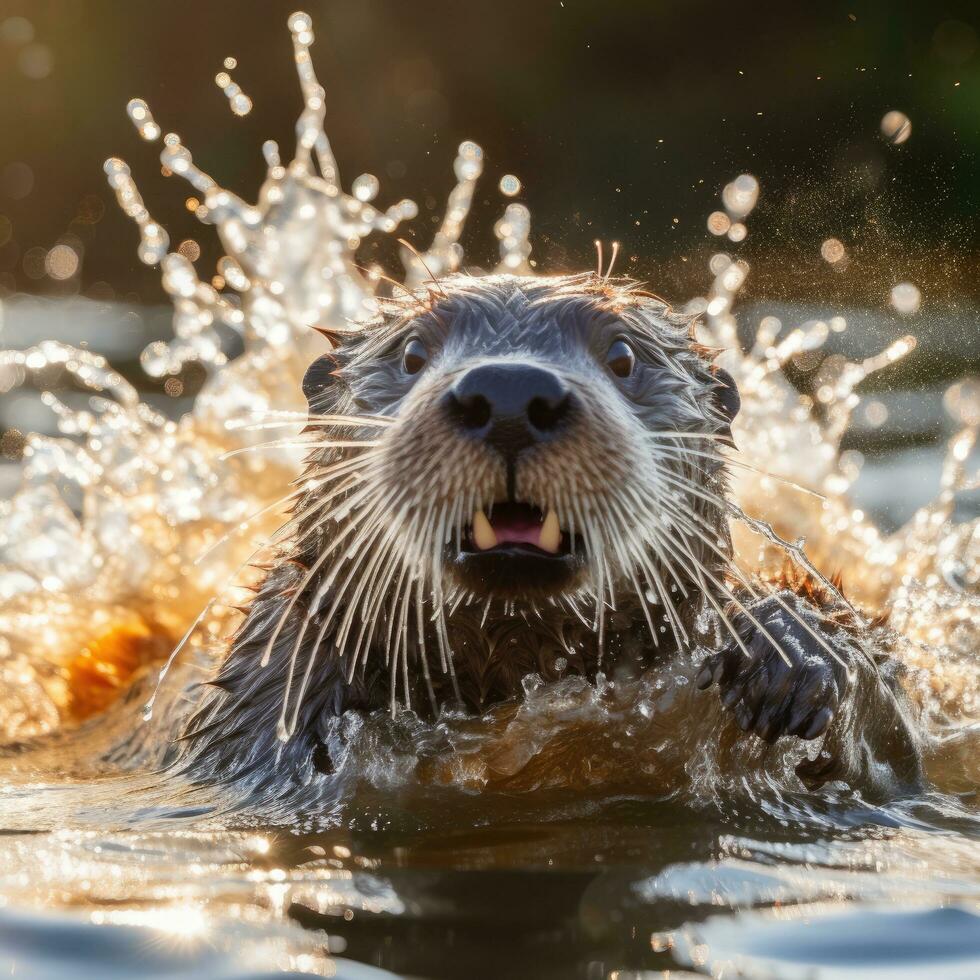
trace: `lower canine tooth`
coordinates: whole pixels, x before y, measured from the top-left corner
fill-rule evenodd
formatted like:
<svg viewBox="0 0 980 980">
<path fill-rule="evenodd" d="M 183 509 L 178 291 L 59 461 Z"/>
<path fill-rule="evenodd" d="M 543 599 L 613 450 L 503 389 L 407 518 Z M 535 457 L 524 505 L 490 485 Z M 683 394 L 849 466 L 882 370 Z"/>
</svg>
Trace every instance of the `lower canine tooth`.
<svg viewBox="0 0 980 980">
<path fill-rule="evenodd" d="M 554 510 L 549 510 L 540 530 L 539 543 L 540 548 L 551 553 L 557 553 L 561 543 L 561 531 L 557 516 Z"/>
<path fill-rule="evenodd" d="M 472 530 L 474 542 L 479 550 L 489 550 L 498 544 L 496 535 L 486 516 L 482 510 L 479 510 L 474 513 L 472 524 Z"/>
</svg>

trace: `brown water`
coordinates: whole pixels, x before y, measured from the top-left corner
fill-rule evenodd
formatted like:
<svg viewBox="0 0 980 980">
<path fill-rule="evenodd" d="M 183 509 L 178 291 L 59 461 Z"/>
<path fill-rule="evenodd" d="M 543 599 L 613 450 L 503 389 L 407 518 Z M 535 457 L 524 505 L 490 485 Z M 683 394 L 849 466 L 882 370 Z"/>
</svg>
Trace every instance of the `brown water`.
<svg viewBox="0 0 980 980">
<path fill-rule="evenodd" d="M 191 786 L 165 767 L 167 746 L 233 619 L 245 561 L 274 535 L 302 454 L 300 376 L 324 342 L 311 328 L 370 316 L 382 277 L 359 268 L 354 254 L 365 235 L 391 233 L 418 211 L 410 201 L 376 210 L 377 180 L 364 174 L 344 193 L 323 127 L 323 98 L 309 60 L 312 24 L 296 14 L 290 20 L 305 106 L 291 163 L 267 143 L 268 179 L 251 206 L 201 172 L 177 137 L 164 136 L 161 163 L 192 183 L 227 252 L 219 278 L 204 283 L 145 209 L 127 166 L 115 157 L 105 167 L 121 204 L 140 229 L 140 259 L 160 269 L 174 308 L 174 340 L 151 344 L 142 357 L 147 373 L 167 376 L 189 360 L 205 364 L 209 377 L 187 415 L 169 420 L 95 354 L 54 342 L 0 353 L 2 389 L 31 384 L 56 392 L 43 405 L 58 417 L 60 435 L 29 438 L 17 492 L 0 513 L 0 731 L 13 746 L 0 755 L 0 964 L 20 977 L 259 977 L 282 972 L 360 977 L 372 967 L 417 977 L 630 977 L 653 971 L 761 977 L 973 977 L 980 973 L 977 650 L 980 645 L 980 531 L 970 509 L 979 387 L 967 378 L 944 395 L 950 438 L 936 496 L 893 531 L 875 523 L 875 493 L 861 509 L 853 501 L 861 460 L 840 442 L 856 417 L 866 429 L 882 424 L 882 402 L 862 403 L 855 390 L 869 375 L 916 351 L 915 293 L 905 288 L 891 298 L 904 322 L 884 329 L 879 351 L 840 352 L 851 334 L 844 316 L 736 322 L 735 301 L 751 269 L 737 251 L 760 187 L 748 174 L 727 186 L 709 225 L 729 249 L 712 257 L 709 288 L 688 307 L 706 312 L 700 339 L 727 349 L 720 362 L 737 378 L 744 403 L 736 426 L 735 501 L 748 513 L 732 521 L 741 566 L 764 574 L 790 560 L 827 574 L 843 569 L 845 590 L 864 616 L 888 611 L 920 718 L 930 791 L 899 801 L 838 782 L 808 793 L 792 771 L 801 758 L 826 748 L 736 739 L 713 694 L 695 692 L 685 664 L 631 682 L 529 681 L 522 705 L 504 705 L 484 718 L 346 717 L 336 722 L 337 773 L 283 774 L 261 785 Z M 422 257 L 402 250 L 409 286 L 460 268 L 459 239 L 483 163 L 479 146 L 459 147 L 445 219 Z M 529 211 L 510 202 L 497 226 L 502 271 L 530 271 Z M 826 350 L 808 397 L 787 381 L 788 368 Z M 141 137 L 157 141 L 163 133 L 145 104 L 129 103 Z M 224 89 L 235 112 L 245 108 L 230 76 Z M 230 335 L 241 354 L 228 361 Z M 78 387 L 101 397 L 81 402 Z"/>
</svg>

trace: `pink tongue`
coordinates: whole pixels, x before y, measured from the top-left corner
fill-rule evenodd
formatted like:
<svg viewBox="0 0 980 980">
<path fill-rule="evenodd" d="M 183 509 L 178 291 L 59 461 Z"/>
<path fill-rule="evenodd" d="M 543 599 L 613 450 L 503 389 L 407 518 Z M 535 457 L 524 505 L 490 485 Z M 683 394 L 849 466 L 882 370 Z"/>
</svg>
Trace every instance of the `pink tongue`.
<svg viewBox="0 0 980 980">
<path fill-rule="evenodd" d="M 503 518 L 491 520 L 491 525 L 496 535 L 498 544 L 509 543 L 526 543 L 539 547 L 541 529 L 542 525 L 533 519 L 527 520 L 517 518 Z"/>
</svg>

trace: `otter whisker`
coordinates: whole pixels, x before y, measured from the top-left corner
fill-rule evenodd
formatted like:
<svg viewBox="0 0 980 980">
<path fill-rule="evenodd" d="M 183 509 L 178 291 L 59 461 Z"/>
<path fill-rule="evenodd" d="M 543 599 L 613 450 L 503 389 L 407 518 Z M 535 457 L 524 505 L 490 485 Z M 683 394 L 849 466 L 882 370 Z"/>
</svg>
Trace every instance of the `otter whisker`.
<svg viewBox="0 0 980 980">
<path fill-rule="evenodd" d="M 150 697 L 144 705 L 142 711 L 142 720 L 149 721 L 152 717 L 153 709 L 162 684 L 175 662 L 179 654 L 204 619 L 214 606 L 220 604 L 220 594 L 212 598 L 204 607 L 188 628 L 170 654 L 158 674 L 157 681 Z M 247 562 L 238 569 L 239 573 Z"/>
<path fill-rule="evenodd" d="M 637 559 L 646 572 L 648 580 L 652 580 L 657 592 L 660 596 L 666 612 L 671 621 L 675 635 L 686 643 L 690 642 L 686 629 L 681 621 L 667 587 L 655 565 L 648 560 L 647 549 L 641 540 L 634 549 Z M 688 592 L 682 580 L 660 547 L 663 542 L 659 531 L 661 523 L 656 516 L 649 512 L 646 504 L 642 501 L 634 488 L 628 487 L 626 491 L 632 499 L 633 503 L 632 511 L 634 515 L 641 514 L 647 516 L 644 524 L 648 529 L 650 539 L 658 558 L 667 572 L 676 582 L 685 598 Z M 633 526 L 626 521 L 622 507 L 616 502 L 615 507 L 619 522 L 625 527 Z"/>
<path fill-rule="evenodd" d="M 676 471 L 661 470 L 657 477 L 713 505 L 717 508 L 724 510 L 726 503 L 723 498 L 694 484 Z"/>
<path fill-rule="evenodd" d="M 326 630 L 333 621 L 341 599 L 346 598 L 350 601 L 333 645 L 342 653 L 355 615 L 360 608 L 362 625 L 348 666 L 348 679 L 352 680 L 359 660 L 367 624 L 372 623 L 371 633 L 367 635 L 367 646 L 369 648 L 375 620 L 373 609 L 376 597 L 380 599 L 388 585 L 378 592 L 376 586 L 377 567 L 392 549 L 383 547 L 399 532 L 401 528 L 378 523 L 366 530 L 363 542 L 351 546 L 350 550 L 355 550 L 359 558 L 365 554 L 378 533 L 383 533 L 381 545 L 373 550 L 371 560 L 361 574 L 353 595 L 348 597 L 346 591 L 352 576 L 360 570 L 360 561 L 355 561 L 345 581 L 337 590 L 337 598 L 329 612 L 325 615 L 323 624 L 314 642 L 314 653 L 324 638 Z M 389 573 L 386 581 L 392 579 Z"/>
<path fill-rule="evenodd" d="M 412 575 L 408 565 L 403 565 L 402 575 L 407 577 L 405 588 L 400 600 L 401 604 L 401 613 L 399 617 L 401 621 L 393 657 L 394 666 L 391 676 L 391 713 L 394 718 L 397 693 L 397 686 L 399 655 L 401 659 L 402 689 L 405 699 L 405 709 L 412 708 L 412 699 L 408 684 L 408 604 L 412 588 Z M 396 600 L 392 603 L 391 614 L 392 624 L 394 624 L 396 614 L 395 609 L 399 601 L 398 597 L 402 587 L 400 582 L 395 592 Z"/>
<path fill-rule="evenodd" d="M 704 582 L 704 578 L 699 567 L 695 567 L 694 571 L 705 598 L 712 607 L 722 623 L 746 659 L 751 661 L 751 654 L 741 636 L 726 614 L 722 606 L 712 594 Z M 777 647 L 778 652 L 785 657 L 781 648 Z"/>
<path fill-rule="evenodd" d="M 451 661 L 447 657 L 447 649 L 448 645 L 443 642 L 444 625 L 442 584 L 441 571 L 441 555 L 445 542 L 449 517 L 449 509 L 444 502 L 439 513 L 439 518 L 434 524 L 434 532 L 431 539 L 431 565 L 432 575 L 431 592 L 434 611 L 433 619 L 437 624 L 437 640 L 443 673 L 449 669 Z"/>
<path fill-rule="evenodd" d="M 363 441 L 355 440 L 336 440 L 324 441 L 283 439 L 241 447 L 225 452 L 217 458 L 222 461 L 245 453 L 287 448 L 333 449 L 352 448 L 377 448 L 382 444 L 376 440 Z"/>
<path fill-rule="evenodd" d="M 654 625 L 647 598 L 634 570 L 630 569 L 629 574 L 638 602 L 646 621 L 651 638 L 655 648 L 659 648 L 659 635 Z"/>
<path fill-rule="evenodd" d="M 600 657 L 603 644 L 604 634 L 604 596 L 606 588 L 606 577 L 608 573 L 601 537 L 592 521 L 583 515 L 576 500 L 576 511 L 578 515 L 579 524 L 585 533 L 587 540 L 587 549 L 593 564 L 595 579 L 595 616 L 592 628 L 598 635 L 599 639 Z"/>
<path fill-rule="evenodd" d="M 378 567 L 389 552 L 384 547 L 389 541 L 381 541 L 372 555 L 366 567 L 361 569 L 356 564 L 348 576 L 348 581 L 338 588 L 338 598 L 342 596 L 349 601 L 334 642 L 335 649 L 344 650 L 349 629 L 361 602 L 361 598 L 366 592 L 369 598 L 372 593 L 369 588 L 374 582 Z M 347 585 L 350 579 L 356 573 L 360 576 L 353 592 L 349 597 L 345 594 Z M 373 539 L 368 538 L 365 544 L 370 544 Z M 385 530 L 379 526 L 379 531 Z"/>
<path fill-rule="evenodd" d="M 386 643 L 386 652 L 390 651 L 391 672 L 390 679 L 390 711 L 393 718 L 396 712 L 397 696 L 397 682 L 399 663 L 399 650 L 398 643 L 392 650 L 392 640 L 396 618 L 396 609 L 400 600 L 400 596 L 407 577 L 410 573 L 410 569 L 407 563 L 402 562 L 400 571 L 388 612 L 388 623 Z M 407 678 L 407 672 L 404 676 L 405 685 L 406 707 L 411 707 L 408 701 Z"/>
<path fill-rule="evenodd" d="M 787 553 L 793 560 L 818 582 L 830 594 L 840 601 L 855 617 L 859 624 L 866 625 L 863 617 L 829 579 L 815 567 L 806 555 L 800 543 L 793 544 L 780 537 L 769 523 L 749 516 L 734 502 L 729 501 L 727 505 L 728 512 Z"/>
<path fill-rule="evenodd" d="M 588 621 L 584 616 L 577 603 L 574 597 L 570 596 L 564 597 L 565 606 L 582 624 L 586 629 L 590 629 L 591 627 Z"/>
<path fill-rule="evenodd" d="M 374 580 L 370 590 L 362 603 L 362 617 L 372 621 L 364 651 L 368 650 L 376 623 L 380 618 L 379 607 L 387 596 L 400 562 L 403 569 L 411 563 L 398 556 L 393 547 L 399 537 L 414 537 L 413 531 L 418 522 L 417 514 L 407 532 L 401 526 L 401 516 L 397 527 L 390 523 L 386 529 L 385 543 L 389 546 L 384 553 L 387 563 L 380 574 L 374 573 Z M 390 642 L 391 636 L 391 620 L 389 620 L 389 631 L 388 640 L 385 646 L 385 664 L 389 663 L 391 656 Z M 357 652 L 359 656 L 361 648 L 359 643 Z"/>
<path fill-rule="evenodd" d="M 825 495 L 795 482 L 761 469 L 738 459 L 733 459 L 727 456 L 686 448 L 657 446 L 657 451 L 687 462 L 687 456 L 692 456 L 706 458 L 722 463 L 727 466 L 735 466 L 772 480 L 820 500 L 826 500 Z M 665 434 L 650 434 L 654 435 L 667 435 Z M 733 447 L 725 446 L 730 449 Z"/>
<path fill-rule="evenodd" d="M 231 540 L 243 533 L 249 525 L 263 516 L 281 507 L 289 501 L 306 493 L 314 483 L 310 482 L 249 515 L 249 516 L 236 523 L 235 527 L 221 536 L 194 559 L 193 565 L 199 565 L 218 549 Z"/>
<path fill-rule="evenodd" d="M 433 716 L 437 715 L 438 709 L 437 701 L 432 681 L 428 659 L 425 636 L 424 601 L 424 578 L 420 576 L 416 581 L 415 600 L 415 613 L 418 649 L 425 683 L 430 706 Z"/>
<path fill-rule="evenodd" d="M 612 254 L 603 278 L 607 280 L 611 277 L 614 266 L 620 250 L 620 244 L 617 240 L 612 243 Z"/>
<path fill-rule="evenodd" d="M 449 606 L 448 614 L 451 618 L 455 613 L 466 596 L 466 592 L 460 591 L 453 599 Z"/>
<path fill-rule="evenodd" d="M 292 646 L 283 694 L 283 705 L 280 723 L 284 723 L 294 676 L 295 668 L 309 625 L 315 616 L 319 614 L 319 606 L 320 602 L 333 583 L 338 568 L 336 566 L 325 578 L 324 582 L 319 586 L 314 597 L 307 607 L 295 639 Z M 323 618 L 323 626 L 311 650 L 304 679 L 309 676 L 316 653 L 326 629 L 332 625 L 336 604 Z M 344 583 L 338 590 L 338 598 L 342 595 L 358 565 L 355 561 Z M 372 536 L 362 535 L 368 539 L 363 544 L 370 544 Z M 301 697 L 297 699 L 296 710 L 298 714 Z M 333 549 L 329 549 L 323 554 L 331 554 Z M 285 737 L 289 737 L 290 732 L 286 730 Z M 305 683 L 300 690 L 305 692 Z M 375 534 L 380 529 L 375 527 Z M 358 554 L 365 554 L 364 549 Z M 355 535 L 354 542 L 359 540 Z M 348 527 L 356 527 L 353 523 Z"/>
<path fill-rule="evenodd" d="M 731 590 L 699 561 L 691 548 L 684 543 L 682 539 L 675 538 L 674 543 L 685 552 L 683 556 L 687 557 L 700 576 L 704 576 L 748 619 L 771 644 L 788 666 L 792 666 L 792 662 L 779 641 L 774 638 L 771 633 L 751 612 L 749 608 L 737 598 Z M 665 541 L 665 546 L 674 553 L 675 557 L 680 557 L 669 542 Z M 705 591 L 705 596 L 710 596 L 710 592 Z"/>
<path fill-rule="evenodd" d="M 313 642 L 298 692 L 291 728 L 287 734 L 292 734 L 311 674 L 314 661 L 328 629 L 335 623 L 334 618 L 340 599 L 346 596 L 346 590 L 352 577 L 358 571 L 360 560 L 353 562 L 345 582 L 337 588 L 337 599 L 329 612 L 323 616 L 323 622 Z M 295 663 L 308 625 L 322 597 L 319 590 L 309 607 L 294 645 L 284 694 L 283 715 L 287 706 Z M 334 644 L 338 649 L 342 649 L 353 614 L 356 609 L 361 592 L 366 582 L 370 581 L 371 572 L 369 568 L 359 581 Z M 357 539 L 348 550 L 356 549 L 358 558 L 368 552 L 369 547 L 379 532 L 387 529 L 383 525 L 377 524 L 364 530 L 362 541 Z M 376 557 L 385 554 L 380 549 L 374 553 Z"/>
<path fill-rule="evenodd" d="M 403 569 L 411 573 L 408 587 L 405 592 L 404 600 L 406 609 L 411 590 L 411 582 L 418 582 L 420 577 L 417 572 L 420 560 L 420 553 L 426 549 L 433 505 L 431 503 L 423 515 L 415 514 L 410 524 L 399 532 L 399 537 L 410 541 L 409 550 L 400 556 Z M 407 657 L 407 633 L 405 633 L 403 646 Z M 403 615 L 403 620 L 407 622 L 407 610 Z M 426 530 L 419 536 L 420 526 Z M 419 584 L 419 595 L 423 586 Z M 397 646 L 396 648 L 396 663 L 397 661 Z M 403 624 L 403 633 L 405 628 Z"/>
<path fill-rule="evenodd" d="M 758 587 L 762 589 L 765 596 L 771 598 L 796 622 L 841 666 L 847 671 L 849 678 L 851 673 L 850 665 L 840 657 L 838 653 L 786 602 L 775 588 L 764 582 L 758 582 Z M 730 562 L 728 569 L 729 573 L 737 579 L 749 593 L 755 602 L 762 598 L 751 583 L 734 562 Z M 710 548 L 722 554 L 710 540 L 692 527 L 692 532 L 698 534 Z"/>
<path fill-rule="evenodd" d="M 714 577 L 710 575 L 689 547 L 684 546 L 681 542 L 676 542 L 690 563 L 690 567 L 697 579 L 703 595 L 715 610 L 739 647 L 748 655 L 747 651 L 741 638 L 725 615 L 721 607 L 704 583 L 704 577 L 708 577 L 717 587 L 723 588 Z M 677 555 L 677 551 L 667 540 L 662 540 L 663 545 L 680 561 L 682 557 Z"/>
<path fill-rule="evenodd" d="M 837 662 L 850 673 L 850 667 L 830 645 L 783 600 L 776 590 L 768 586 L 763 586 L 766 594 L 772 598 Z M 709 547 L 726 560 L 728 571 L 737 578 L 755 600 L 759 599 L 759 595 L 729 556 L 718 549 L 716 545 L 703 535 L 699 535 Z M 685 487 L 688 492 L 696 493 L 695 484 L 676 473 L 673 476 L 677 485 Z M 668 501 L 663 501 L 665 508 L 674 512 L 677 517 L 676 508 Z M 831 595 L 840 596 L 839 590 L 831 586 Z M 697 518 L 703 523 L 703 519 L 690 510 L 689 517 Z M 766 630 L 762 629 L 763 634 L 772 639 Z M 709 525 L 705 525 L 708 531 L 713 530 Z M 841 597 L 842 601 L 850 608 L 849 604 Z M 785 660 L 786 655 L 780 650 Z M 817 572 L 818 580 L 821 576 Z"/>
<path fill-rule="evenodd" d="M 349 533 L 356 529 L 357 525 L 352 523 L 345 528 L 330 542 L 330 546 L 324 549 L 309 568 L 299 584 L 286 604 L 265 648 L 259 665 L 263 667 L 268 665 L 275 644 L 291 612 L 300 596 L 335 549 Z M 352 499 L 362 500 L 371 493 L 371 489 L 367 488 L 352 495 L 352 498 L 347 498 L 337 510 L 349 510 L 353 506 Z"/>
<path fill-rule="evenodd" d="M 683 625 L 665 582 L 654 564 L 649 561 L 646 554 L 642 553 L 639 558 L 647 577 L 648 584 L 652 584 L 660 598 L 666 614 L 671 623 L 671 627 L 677 639 L 687 644 L 689 641 L 686 629 Z M 656 552 L 657 559 L 672 576 L 676 578 L 673 568 L 664 555 L 655 528 L 651 527 L 651 544 Z"/>
<path fill-rule="evenodd" d="M 390 427 L 395 421 L 389 417 L 372 415 L 360 416 L 342 415 L 338 414 L 328 415 L 277 412 L 265 415 L 255 415 L 251 417 L 230 419 L 224 423 L 224 428 L 229 431 L 247 430 L 303 425 L 309 428 L 323 428 L 334 426 L 339 428 L 378 427 Z"/>
<path fill-rule="evenodd" d="M 284 419 L 253 422 L 248 422 L 233 420 L 225 423 L 224 429 L 235 431 L 257 431 L 287 428 L 299 428 L 295 435 L 298 437 L 308 433 L 312 434 L 333 429 L 379 427 L 377 423 L 368 422 L 352 419 L 348 420 L 334 419 L 322 420 L 310 419 L 296 420 Z"/>
<path fill-rule="evenodd" d="M 666 438 L 682 440 L 707 441 L 719 442 L 727 448 L 734 449 L 729 442 L 729 438 L 726 434 L 718 433 L 710 433 L 679 431 L 647 431 L 643 433 L 643 437 L 652 439 L 661 438 Z"/>
<path fill-rule="evenodd" d="M 390 586 L 396 565 L 390 559 L 390 549 L 386 551 L 379 551 L 378 561 L 372 564 L 371 585 L 361 604 L 362 613 L 361 617 L 362 623 L 348 669 L 348 682 L 352 681 L 363 654 L 365 663 L 380 617 L 378 607 Z M 383 559 L 389 559 L 383 578 L 379 578 L 376 569 Z M 385 654 L 387 663 L 389 652 L 386 648 Z"/>
<path fill-rule="evenodd" d="M 356 472 L 364 468 L 369 464 L 374 463 L 383 458 L 383 453 L 371 451 L 360 453 L 354 456 L 336 459 L 327 465 L 320 465 L 314 464 L 309 467 L 306 475 L 309 479 L 318 481 L 320 485 L 324 485 L 337 476 L 352 472 Z"/>
<path fill-rule="evenodd" d="M 328 620 L 332 620 L 344 600 L 348 598 L 346 591 L 354 575 L 358 573 L 369 554 L 368 549 L 380 535 L 383 543 L 388 543 L 395 538 L 401 527 L 404 516 L 410 506 L 410 501 L 404 501 L 400 509 L 391 521 L 381 521 L 376 519 L 374 523 L 360 529 L 347 548 L 347 556 L 353 554 L 345 579 L 335 590 L 335 597 L 326 615 Z M 311 604 L 312 608 L 316 609 L 333 586 L 340 569 L 339 565 L 326 576 L 325 581 L 318 587 Z M 377 514 L 376 504 L 372 511 Z M 359 588 L 364 583 L 357 583 Z"/>
</svg>

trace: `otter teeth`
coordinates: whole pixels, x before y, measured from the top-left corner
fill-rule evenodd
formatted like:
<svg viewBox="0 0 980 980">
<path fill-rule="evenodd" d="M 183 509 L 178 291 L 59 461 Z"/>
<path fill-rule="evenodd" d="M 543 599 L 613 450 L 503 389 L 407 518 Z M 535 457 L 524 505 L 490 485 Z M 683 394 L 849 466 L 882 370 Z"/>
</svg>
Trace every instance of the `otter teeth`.
<svg viewBox="0 0 980 980">
<path fill-rule="evenodd" d="M 495 547 L 498 542 L 496 534 L 482 509 L 476 511 L 473 516 L 472 527 L 473 540 L 479 550 L 488 550 Z"/>
<path fill-rule="evenodd" d="M 553 509 L 548 511 L 547 515 L 541 527 L 538 545 L 541 549 L 553 553 L 557 553 L 561 543 L 561 531 L 556 513 Z"/>
</svg>

